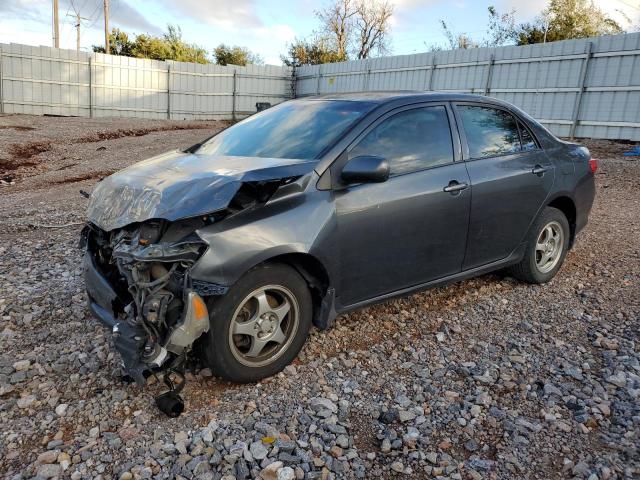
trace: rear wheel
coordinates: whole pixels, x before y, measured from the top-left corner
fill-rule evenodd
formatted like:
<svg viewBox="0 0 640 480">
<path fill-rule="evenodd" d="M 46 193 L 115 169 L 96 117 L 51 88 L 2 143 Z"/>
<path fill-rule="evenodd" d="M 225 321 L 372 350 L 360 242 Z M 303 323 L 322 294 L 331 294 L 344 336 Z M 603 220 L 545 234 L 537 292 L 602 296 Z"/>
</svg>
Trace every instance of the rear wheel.
<svg viewBox="0 0 640 480">
<path fill-rule="evenodd" d="M 311 323 L 313 306 L 311 296 L 305 281 L 294 268 L 281 264 L 265 264 L 252 269 L 233 286 L 226 295 L 211 302 L 209 310 L 211 327 L 205 339 L 203 347 L 204 360 L 216 375 L 228 380 L 242 383 L 256 381 L 279 372 L 295 358 L 305 342 Z"/>
<path fill-rule="evenodd" d="M 527 240 L 526 252 L 521 262 L 508 269 L 514 277 L 529 283 L 546 283 L 554 277 L 562 265 L 568 249 L 570 237 L 570 229 L 566 216 L 559 210 L 552 207 L 546 207 L 533 226 Z"/>
</svg>

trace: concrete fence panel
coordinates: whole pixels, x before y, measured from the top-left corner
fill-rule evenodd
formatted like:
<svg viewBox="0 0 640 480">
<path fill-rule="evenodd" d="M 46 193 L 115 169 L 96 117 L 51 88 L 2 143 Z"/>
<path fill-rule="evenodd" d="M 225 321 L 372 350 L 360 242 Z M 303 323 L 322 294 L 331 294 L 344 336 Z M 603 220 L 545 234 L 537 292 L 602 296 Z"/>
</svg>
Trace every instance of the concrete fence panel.
<svg viewBox="0 0 640 480">
<path fill-rule="evenodd" d="M 296 91 L 298 96 L 343 92 L 392 90 L 444 91 L 483 94 L 506 100 L 518 106 L 536 118 L 556 134 L 563 136 L 640 140 L 640 32 L 517 47 L 513 46 L 444 51 L 345 62 L 327 65 L 301 67 L 296 70 Z"/>
<path fill-rule="evenodd" d="M 290 68 L 274 66 L 223 66 L 143 59 L 44 47 L 35 47 L 17 44 L 0 44 L 0 113 L 16 113 L 62 115 L 93 117 L 126 117 L 188 119 L 224 119 L 241 118 L 256 112 L 256 102 L 266 102 L 273 105 L 292 97 L 292 73 Z"/>
</svg>

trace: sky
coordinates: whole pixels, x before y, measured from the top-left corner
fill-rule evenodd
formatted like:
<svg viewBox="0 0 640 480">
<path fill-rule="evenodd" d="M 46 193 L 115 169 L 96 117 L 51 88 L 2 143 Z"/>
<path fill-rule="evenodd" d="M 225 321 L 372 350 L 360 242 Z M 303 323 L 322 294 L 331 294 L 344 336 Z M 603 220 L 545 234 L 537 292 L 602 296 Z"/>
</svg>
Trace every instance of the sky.
<svg viewBox="0 0 640 480">
<path fill-rule="evenodd" d="M 110 0 L 110 27 L 117 27 L 129 33 L 146 33 L 160 35 L 169 23 L 180 26 L 185 40 L 203 46 L 210 52 L 221 43 L 244 46 L 261 56 L 267 64 L 281 65 L 280 55 L 286 52 L 286 45 L 295 39 L 309 36 L 318 26 L 314 13 L 331 1 L 313 0 Z M 482 39 L 486 35 L 487 21 L 487 6 L 494 5 L 500 13 L 515 10 L 517 23 L 532 20 L 546 5 L 546 0 L 390 0 L 394 5 L 391 35 L 391 53 L 396 55 L 424 52 L 433 44 L 444 44 L 445 39 L 439 24 L 440 19 L 445 20 L 455 33 L 466 33 L 475 39 Z M 0 43 L 15 43 L 52 46 L 52 0 L 0 0 Z M 79 11 L 82 17 L 81 36 L 81 50 L 90 51 L 92 45 L 103 45 L 104 39 L 103 0 L 59 0 L 60 34 L 60 48 L 76 49 L 75 11 Z M 620 12 L 624 12 L 636 25 L 640 24 L 640 0 L 593 0 L 596 4 L 627 27 L 626 22 Z"/>
</svg>

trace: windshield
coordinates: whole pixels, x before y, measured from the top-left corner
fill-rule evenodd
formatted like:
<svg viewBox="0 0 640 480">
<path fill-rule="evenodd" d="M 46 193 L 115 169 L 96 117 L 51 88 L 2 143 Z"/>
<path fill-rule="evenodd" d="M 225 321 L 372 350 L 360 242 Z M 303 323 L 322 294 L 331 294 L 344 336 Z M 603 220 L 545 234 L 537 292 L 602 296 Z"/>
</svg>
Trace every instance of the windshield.
<svg viewBox="0 0 640 480">
<path fill-rule="evenodd" d="M 202 154 L 233 156 L 245 156 L 269 158 L 310 159 L 317 158 L 323 150 L 329 146 L 359 118 L 374 107 L 375 103 L 365 102 L 313 100 L 297 100 L 283 103 L 248 118 L 223 131 L 203 144 L 195 153 Z"/>
</svg>

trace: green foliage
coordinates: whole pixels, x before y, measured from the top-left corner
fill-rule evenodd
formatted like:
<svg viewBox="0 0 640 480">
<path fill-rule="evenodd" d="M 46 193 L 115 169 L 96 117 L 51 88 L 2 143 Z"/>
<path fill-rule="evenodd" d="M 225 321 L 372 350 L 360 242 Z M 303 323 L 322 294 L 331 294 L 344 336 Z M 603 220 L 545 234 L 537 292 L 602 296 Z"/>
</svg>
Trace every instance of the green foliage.
<svg viewBox="0 0 640 480">
<path fill-rule="evenodd" d="M 441 24 L 444 34 L 447 39 L 447 47 L 453 49 L 501 46 L 508 44 L 523 45 L 612 34 L 623 33 L 624 29 L 590 0 L 549 0 L 549 4 L 533 22 L 515 25 L 515 11 L 501 14 L 492 6 L 488 7 L 489 18 L 488 31 L 488 37 L 482 40 L 475 40 L 464 33 L 454 33 L 450 27 L 441 19 Z M 430 50 L 442 49 L 437 45 L 433 45 Z"/>
<path fill-rule="evenodd" d="M 235 65 L 244 66 L 250 64 L 260 65 L 264 63 L 260 55 L 255 54 L 245 47 L 233 46 L 228 46 L 224 44 L 221 44 L 213 50 L 213 54 L 217 65 Z"/>
<path fill-rule="evenodd" d="M 316 65 L 326 63 L 332 63 L 347 60 L 346 53 L 339 53 L 338 49 L 325 39 L 320 37 L 311 40 L 303 39 L 297 39 L 288 46 L 287 56 L 281 55 L 281 59 L 284 64 L 288 66 L 298 67 L 304 65 Z"/>
<path fill-rule="evenodd" d="M 520 45 L 590 37 L 604 35 L 623 33 L 624 29 L 613 19 L 589 0 L 550 0 L 549 5 L 534 22 L 519 25 L 514 34 L 515 42 Z"/>
<path fill-rule="evenodd" d="M 164 36 L 164 40 L 169 49 L 170 55 L 169 59 L 182 62 L 202 63 L 201 64 L 211 63 L 207 56 L 207 50 L 195 44 L 188 44 L 183 41 L 180 27 L 168 25 L 168 31 Z"/>
<path fill-rule="evenodd" d="M 194 44 L 189 44 L 184 41 L 179 27 L 168 25 L 168 32 L 161 37 L 157 37 L 145 34 L 137 35 L 132 42 L 126 33 L 114 28 L 109 36 L 110 54 L 158 60 L 171 60 L 206 64 L 211 63 L 204 48 Z M 105 53 L 104 46 L 93 46 L 93 52 Z"/>
</svg>

